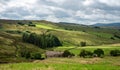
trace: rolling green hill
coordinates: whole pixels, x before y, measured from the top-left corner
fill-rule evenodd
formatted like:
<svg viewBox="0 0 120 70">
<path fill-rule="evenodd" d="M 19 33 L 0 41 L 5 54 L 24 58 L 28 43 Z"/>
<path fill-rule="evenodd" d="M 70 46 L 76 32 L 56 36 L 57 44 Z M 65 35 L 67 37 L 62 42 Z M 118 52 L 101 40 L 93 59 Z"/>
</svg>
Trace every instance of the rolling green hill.
<svg viewBox="0 0 120 70">
<path fill-rule="evenodd" d="M 13 58 L 17 56 L 16 53 L 21 49 L 26 49 L 30 51 L 31 52 L 37 52 L 37 51 L 42 53 L 46 50 L 44 49 L 38 48 L 38 47 L 32 44 L 26 43 L 22 41 L 22 34 L 25 32 L 27 32 L 41 34 L 45 33 L 52 34 L 58 37 L 63 45 L 63 47 L 66 46 L 66 47 L 73 46 L 80 46 L 80 42 L 87 42 L 85 43 L 89 46 L 100 45 L 109 44 L 113 44 L 120 43 L 120 37 L 119 39 L 120 33 L 120 31 L 118 29 L 106 28 L 96 27 L 83 25 L 75 24 L 55 23 L 43 20 L 39 21 L 27 20 L 0 20 L 0 62 L 8 62 L 8 61 L 12 62 L 17 61 L 15 62 L 28 61 L 22 58 Z M 18 59 L 20 60 L 17 60 Z"/>
<path fill-rule="evenodd" d="M 44 32 L 50 33 L 55 35 L 59 37 L 59 38 L 65 46 L 66 44 L 69 45 L 77 45 L 77 46 L 79 45 L 81 41 L 85 41 L 87 44 L 88 45 L 97 45 L 106 44 L 119 43 L 120 41 L 120 39 L 119 38 L 114 36 L 115 35 L 120 36 L 120 31 L 117 29 L 107 28 L 95 27 L 82 25 L 76 24 L 66 24 L 54 23 L 46 21 L 29 21 L 25 20 L 27 21 L 23 20 L 25 21 L 20 20 L 22 21 L 15 20 L 17 21 L 13 20 L 8 20 L 8 23 L 7 20 L 4 20 L 4 22 L 2 21 L 0 21 L 1 28 L 1 32 L 2 31 L 6 32 L 10 34 L 14 34 L 15 31 L 16 32 L 21 32 L 21 35 L 20 34 L 16 34 L 14 35 L 18 35 L 21 36 L 22 34 L 23 32 L 27 31 L 32 32 L 36 32 L 34 33 L 40 34 Z M 31 26 L 28 26 L 29 22 L 33 22 L 31 23 L 35 25 L 35 27 Z M 20 22 L 24 24 L 26 25 L 21 25 L 16 23 Z"/>
<path fill-rule="evenodd" d="M 0 24 L 1 22 L 1 30 L 6 32 L 10 34 L 11 34 L 13 33 L 9 33 L 13 31 L 13 32 L 17 31 L 22 33 L 23 32 L 27 31 L 34 32 L 40 34 L 46 31 L 49 33 L 53 34 L 59 37 L 63 43 L 63 44 L 72 45 L 79 45 L 81 41 L 85 41 L 87 44 L 88 45 L 99 45 L 104 44 L 119 43 L 120 39 L 119 39 L 115 37 L 114 38 L 114 34 L 118 35 L 118 36 L 120 35 L 120 31 L 117 29 L 104 28 L 96 27 L 82 25 L 76 24 L 64 24 L 54 23 L 46 21 L 20 21 L 17 20 L 17 21 L 12 20 L 12 21 L 9 20 L 8 22 L 6 21 L 7 22 L 3 21 L 5 22 L 1 21 Z M 37 26 L 36 27 L 28 26 L 29 22 L 33 22 L 31 23 Z M 23 23 L 26 25 L 21 25 L 17 24 L 19 22 Z M 14 35 L 18 35 L 22 36 L 20 34 L 16 34 Z M 110 39 L 113 38 L 115 39 Z"/>
</svg>

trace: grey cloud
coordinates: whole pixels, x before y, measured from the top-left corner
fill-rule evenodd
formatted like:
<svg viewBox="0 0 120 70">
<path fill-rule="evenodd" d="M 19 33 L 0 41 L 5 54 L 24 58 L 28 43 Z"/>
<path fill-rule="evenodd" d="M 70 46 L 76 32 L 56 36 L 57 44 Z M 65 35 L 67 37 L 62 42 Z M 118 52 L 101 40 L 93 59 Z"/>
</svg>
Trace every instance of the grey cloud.
<svg viewBox="0 0 120 70">
<path fill-rule="evenodd" d="M 9 7 L 9 2 L 13 1 L 15 2 L 18 0 L 0 0 L 0 5 L 2 5 L 1 9 L 4 11 L 0 11 L 1 12 L 0 15 L 1 15 L 0 18 L 4 17 L 8 18 L 17 19 L 31 18 L 32 20 L 32 16 L 35 19 L 45 19 L 53 21 L 57 21 L 58 20 L 62 22 L 66 21 L 71 22 L 82 23 L 103 22 L 105 21 L 103 20 L 107 20 L 105 22 L 119 21 L 120 23 L 120 14 L 119 10 L 120 12 L 120 6 L 118 5 L 113 6 L 115 5 L 110 5 L 111 3 L 110 4 L 103 2 L 102 2 L 99 0 L 65 0 L 62 2 L 59 0 L 57 0 L 57 2 L 54 0 L 37 0 L 35 4 L 31 5 L 30 3 L 30 5 L 26 3 L 23 3 L 26 5 L 22 6 L 21 6 L 23 4 L 21 0 L 21 4 L 20 6 L 19 6 Z M 85 5 L 82 3 L 86 1 L 88 1 L 88 5 Z M 89 1 L 93 1 L 93 3 L 90 3 L 89 5 Z M 108 0 L 106 0 L 107 3 Z M 24 0 L 26 1 L 28 0 Z M 116 0 L 118 1 L 120 0 Z M 77 12 L 77 16 L 76 14 Z M 31 8 L 28 8 L 29 7 Z"/>
</svg>

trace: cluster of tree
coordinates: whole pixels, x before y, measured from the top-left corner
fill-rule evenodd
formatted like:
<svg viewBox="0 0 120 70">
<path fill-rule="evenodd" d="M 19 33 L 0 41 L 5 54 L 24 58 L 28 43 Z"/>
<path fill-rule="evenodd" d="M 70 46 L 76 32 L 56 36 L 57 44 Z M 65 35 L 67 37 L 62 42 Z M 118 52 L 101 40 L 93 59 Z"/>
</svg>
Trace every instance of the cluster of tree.
<svg viewBox="0 0 120 70">
<path fill-rule="evenodd" d="M 100 29 L 100 27 L 98 26 L 96 26 L 93 28 Z"/>
<path fill-rule="evenodd" d="M 94 54 L 92 52 L 84 50 L 82 50 L 79 55 L 81 57 L 85 57 L 83 58 L 88 57 L 90 57 Z"/>
<path fill-rule="evenodd" d="M 111 50 L 110 53 L 111 56 L 120 56 L 120 50 Z"/>
<path fill-rule="evenodd" d="M 114 37 L 118 38 L 119 40 L 120 38 L 120 36 L 116 34 L 114 34 Z"/>
<path fill-rule="evenodd" d="M 81 57 L 85 57 L 83 58 L 88 57 L 102 57 L 104 55 L 104 51 L 101 49 L 97 49 L 95 50 L 94 51 L 94 52 L 89 51 L 85 50 L 82 50 L 79 55 Z"/>
<path fill-rule="evenodd" d="M 30 43 L 38 46 L 41 48 L 49 48 L 58 46 L 62 46 L 61 42 L 60 41 L 55 35 L 49 34 L 44 34 L 44 33 L 40 35 L 38 35 L 34 33 L 24 33 L 22 38 L 24 42 Z"/>
<path fill-rule="evenodd" d="M 93 52 L 85 50 L 82 50 L 79 54 L 78 56 L 86 58 L 87 57 L 103 57 L 104 53 L 105 52 L 101 49 L 95 49 Z M 75 55 L 67 50 L 65 50 L 62 55 L 64 57 L 71 57 L 75 56 Z"/>
<path fill-rule="evenodd" d="M 0 29 L 3 27 L 1 22 L 0 25 Z"/>
<path fill-rule="evenodd" d="M 35 27 L 37 26 L 31 22 L 29 22 L 28 26 Z"/>
<path fill-rule="evenodd" d="M 116 40 L 114 39 L 116 38 L 112 37 L 109 39 Z"/>
<path fill-rule="evenodd" d="M 19 56 L 27 59 L 43 59 L 40 52 L 31 52 L 29 49 L 23 48 L 19 50 Z"/>
<path fill-rule="evenodd" d="M 62 55 L 64 57 L 70 57 L 75 56 L 75 55 L 67 50 L 65 50 Z"/>
<path fill-rule="evenodd" d="M 25 24 L 22 22 L 18 22 L 18 24 L 23 26 Z"/>
<path fill-rule="evenodd" d="M 32 27 L 36 27 L 36 25 L 31 22 L 25 22 L 27 23 L 23 22 L 18 22 L 18 24 L 23 26 L 23 25 L 27 24 L 27 25 Z"/>
</svg>

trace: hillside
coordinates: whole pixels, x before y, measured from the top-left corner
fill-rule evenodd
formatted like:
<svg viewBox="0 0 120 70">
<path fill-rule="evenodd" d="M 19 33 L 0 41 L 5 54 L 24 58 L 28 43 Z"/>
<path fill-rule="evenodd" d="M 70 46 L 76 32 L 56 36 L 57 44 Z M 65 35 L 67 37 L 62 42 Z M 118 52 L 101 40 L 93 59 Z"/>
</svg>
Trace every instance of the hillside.
<svg viewBox="0 0 120 70">
<path fill-rule="evenodd" d="M 0 62 L 14 62 L 28 61 L 28 60 L 21 58 L 13 58 L 19 55 L 15 55 L 20 51 L 18 50 L 24 49 L 29 50 L 31 52 L 40 52 L 42 53 L 46 50 L 39 48 L 39 47 L 32 44 L 23 42 L 22 39 L 22 34 L 25 32 L 27 32 L 41 34 L 45 33 L 50 34 L 52 34 L 58 37 L 63 45 L 63 47 L 65 46 L 67 47 L 74 46 L 80 46 L 80 42 L 87 42 L 85 43 L 89 46 L 90 44 L 91 46 L 98 45 L 109 44 L 113 44 L 120 43 L 120 31 L 118 29 L 106 28 L 90 26 L 81 25 L 77 24 L 68 24 L 64 23 L 60 24 L 61 23 L 55 23 L 43 20 L 39 21 L 27 20 L 0 20 L 0 56 Z M 31 23 L 32 25 L 32 26 L 30 25 Z M 18 52 L 16 52 L 17 50 Z M 34 25 L 36 26 L 33 26 Z"/>
<path fill-rule="evenodd" d="M 87 42 L 87 45 L 98 45 L 105 44 L 114 43 L 118 43 L 120 40 L 119 38 L 113 36 L 115 35 L 120 36 L 120 31 L 118 29 L 106 28 L 101 28 L 103 27 L 99 28 L 90 26 L 81 25 L 77 24 L 69 24 L 61 23 L 63 24 L 58 23 L 54 23 L 42 20 L 40 21 L 32 21 L 22 20 L 24 21 L 20 20 L 22 21 L 18 20 L 17 21 L 11 20 L 12 21 L 8 20 L 5 20 L 3 21 L 4 20 L 0 21 L 1 29 L 1 31 L 8 32 L 6 33 L 13 34 L 9 32 L 13 32 L 11 31 L 15 32 L 14 31 L 22 32 L 20 33 L 27 31 L 34 32 L 38 34 L 40 34 L 47 31 L 47 33 L 50 33 L 56 35 L 61 40 L 64 45 L 79 45 L 81 41 L 83 41 Z M 31 22 L 36 25 L 36 27 L 28 26 L 29 22 Z M 26 25 L 21 25 L 17 23 L 20 22 L 24 24 Z M 14 35 L 18 35 L 22 36 L 20 34 L 16 34 Z M 113 38 L 115 39 L 110 39 Z"/>
</svg>

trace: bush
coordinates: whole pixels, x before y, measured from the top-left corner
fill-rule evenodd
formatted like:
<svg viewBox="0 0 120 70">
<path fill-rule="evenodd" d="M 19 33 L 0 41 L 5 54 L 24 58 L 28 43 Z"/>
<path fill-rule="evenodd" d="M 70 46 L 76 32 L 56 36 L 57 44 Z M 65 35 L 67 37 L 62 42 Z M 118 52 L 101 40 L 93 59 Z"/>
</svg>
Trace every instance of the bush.
<svg viewBox="0 0 120 70">
<path fill-rule="evenodd" d="M 36 25 L 31 22 L 29 22 L 28 26 L 36 27 Z"/>
<path fill-rule="evenodd" d="M 114 37 L 118 38 L 119 40 L 120 38 L 120 36 L 116 34 L 114 34 Z"/>
<path fill-rule="evenodd" d="M 21 48 L 19 52 L 21 57 L 24 57 L 28 59 L 29 57 L 30 59 L 30 51 L 29 50 L 25 48 Z"/>
<path fill-rule="evenodd" d="M 111 50 L 110 53 L 111 56 L 120 56 L 120 50 Z"/>
<path fill-rule="evenodd" d="M 93 28 L 100 29 L 100 27 L 98 26 L 96 26 Z"/>
<path fill-rule="evenodd" d="M 64 57 L 71 57 L 75 55 L 67 50 L 65 50 L 62 55 Z"/>
<path fill-rule="evenodd" d="M 85 57 L 83 58 L 88 57 L 92 57 L 93 53 L 89 51 L 83 50 L 82 50 L 79 55 L 81 57 Z"/>
<path fill-rule="evenodd" d="M 17 23 L 20 25 L 24 25 L 24 23 L 20 22 Z"/>
<path fill-rule="evenodd" d="M 104 55 L 104 51 L 101 49 L 97 49 L 95 50 L 94 51 L 94 55 L 95 53 L 98 57 L 102 57 L 100 56 Z"/>
<path fill-rule="evenodd" d="M 112 37 L 109 39 L 116 40 L 114 39 L 116 38 Z"/>
<path fill-rule="evenodd" d="M 31 53 L 31 59 L 41 59 L 41 53 L 37 52 L 35 53 Z"/>
<path fill-rule="evenodd" d="M 8 30 L 5 32 L 9 33 L 14 34 L 22 34 L 22 31 L 16 30 Z"/>
<path fill-rule="evenodd" d="M 85 45 L 86 47 L 86 42 L 80 42 L 80 46 L 84 47 Z"/>
</svg>

